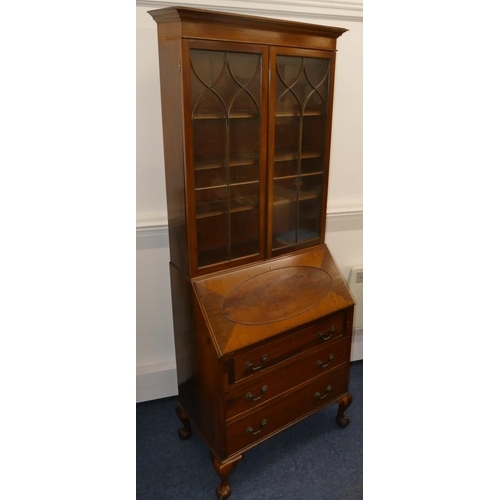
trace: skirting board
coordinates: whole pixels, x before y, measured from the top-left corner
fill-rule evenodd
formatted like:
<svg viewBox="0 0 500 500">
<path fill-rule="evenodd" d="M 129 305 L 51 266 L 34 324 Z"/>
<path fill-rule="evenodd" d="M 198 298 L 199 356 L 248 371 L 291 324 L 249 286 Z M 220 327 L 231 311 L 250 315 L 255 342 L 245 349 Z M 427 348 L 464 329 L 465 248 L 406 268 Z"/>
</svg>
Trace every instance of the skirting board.
<svg viewBox="0 0 500 500">
<path fill-rule="evenodd" d="M 163 363 L 141 367 L 137 367 L 136 378 L 136 403 L 178 395 L 176 367 L 175 361 Z"/>
<path fill-rule="evenodd" d="M 137 403 L 174 396 L 178 394 L 175 360 L 170 362 L 164 363 L 137 368 L 136 381 L 136 401 Z M 363 328 L 359 327 L 354 329 L 351 357 L 351 361 L 355 361 L 363 359 Z"/>
<path fill-rule="evenodd" d="M 363 326 L 354 328 L 353 337 L 351 353 L 351 361 L 357 361 L 363 359 Z"/>
</svg>

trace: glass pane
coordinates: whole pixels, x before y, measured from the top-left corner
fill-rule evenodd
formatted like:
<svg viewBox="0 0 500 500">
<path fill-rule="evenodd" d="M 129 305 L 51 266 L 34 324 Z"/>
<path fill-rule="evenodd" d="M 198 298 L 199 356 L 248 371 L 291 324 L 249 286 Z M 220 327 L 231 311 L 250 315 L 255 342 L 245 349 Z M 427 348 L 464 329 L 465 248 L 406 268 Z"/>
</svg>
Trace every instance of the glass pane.
<svg viewBox="0 0 500 500">
<path fill-rule="evenodd" d="M 202 215 L 213 214 L 220 212 L 227 212 L 227 187 L 222 187 L 220 188 L 195 190 L 196 216 Z"/>
<path fill-rule="evenodd" d="M 306 102 L 304 108 L 306 112 L 318 112 L 323 114 L 327 114 L 328 87 L 329 63 L 327 59 L 306 58 L 305 61 L 304 69 L 306 77 L 312 89 L 306 98 Z"/>
<path fill-rule="evenodd" d="M 220 214 L 214 216 L 201 218 L 197 220 L 198 265 L 200 267 L 214 264 L 229 260 L 228 249 L 228 239 L 227 228 L 228 214 Z"/>
<path fill-rule="evenodd" d="M 191 50 L 190 54 L 191 58 L 191 66 L 192 72 L 196 78 L 192 78 L 192 95 L 194 101 L 200 95 L 196 93 L 196 89 L 203 91 L 204 89 L 213 87 L 220 78 L 224 70 L 226 59 L 226 53 L 222 51 Z"/>
<path fill-rule="evenodd" d="M 313 91 L 311 95 L 307 98 L 304 109 L 305 113 L 315 113 L 326 114 L 327 110 L 326 105 L 326 95 L 324 99 L 321 93 L 317 91 Z"/>
<path fill-rule="evenodd" d="M 230 163 L 229 175 L 231 184 L 247 182 L 256 181 L 254 180 L 259 179 L 259 165 L 258 161 L 248 161 L 243 160 L 239 161 L 235 161 Z"/>
<path fill-rule="evenodd" d="M 232 103 L 231 112 L 231 116 L 245 115 L 254 116 L 258 114 L 258 107 L 257 103 L 253 97 L 251 93 L 243 89 L 238 92 L 234 99 Z"/>
<path fill-rule="evenodd" d="M 220 162 L 224 162 L 226 155 L 226 131 L 225 120 L 216 119 L 214 120 L 193 120 L 193 148 L 195 164 L 207 162 L 209 160 L 216 160 Z"/>
<path fill-rule="evenodd" d="M 242 88 L 247 87 L 253 83 L 258 83 L 259 85 L 255 89 L 255 96 L 257 99 L 260 94 L 260 54 L 228 52 L 228 69 L 232 77 L 238 85 L 242 87 Z"/>
<path fill-rule="evenodd" d="M 259 193 L 260 179 L 260 154 L 262 58 L 260 54 L 198 49 L 191 49 L 191 113 L 193 120 L 193 147 L 196 217 L 198 241 L 198 266 L 212 265 L 248 255 L 258 254 L 260 249 L 259 233 L 260 213 Z"/>
<path fill-rule="evenodd" d="M 304 58 L 297 57 L 279 56 L 277 59 L 277 82 L 276 91 L 277 113 L 302 113 L 309 95 L 314 89 L 309 82 L 306 76 L 304 64 L 305 62 Z"/>
<path fill-rule="evenodd" d="M 209 187 L 222 186 L 226 184 L 226 168 L 219 165 L 207 165 L 200 167 L 195 167 L 195 188 L 202 188 Z"/>
<path fill-rule="evenodd" d="M 193 107 L 193 116 L 206 115 L 215 114 L 225 116 L 225 106 L 219 95 L 212 90 L 218 80 L 222 77 L 225 66 L 225 52 L 209 52 L 198 50 L 191 50 L 191 95 Z M 208 58 L 206 54 L 210 54 Z"/>
<path fill-rule="evenodd" d="M 301 151 L 304 155 L 316 153 L 317 154 L 323 154 L 325 144 L 326 116 L 306 116 L 303 118 L 302 141 Z"/>
<path fill-rule="evenodd" d="M 322 191 L 323 175 L 310 175 L 306 176 L 301 176 L 300 181 L 300 199 L 315 197 L 317 198 L 321 196 Z"/>
<path fill-rule="evenodd" d="M 246 210 L 232 213 L 230 230 L 231 236 L 231 258 L 237 258 L 259 253 L 259 212 L 258 207 L 250 210 Z"/>
<path fill-rule="evenodd" d="M 193 116 L 198 118 L 209 117 L 216 117 L 225 118 L 225 108 L 223 102 L 218 95 L 212 92 L 205 91 L 199 98 L 196 102 L 196 105 L 193 110 Z"/>
<path fill-rule="evenodd" d="M 230 210 L 239 209 L 248 209 L 252 207 L 258 207 L 259 203 L 258 197 L 259 193 L 259 183 L 253 183 L 249 184 L 242 184 L 230 187 Z"/>
<path fill-rule="evenodd" d="M 311 58 L 305 58 L 304 69 L 306 75 L 308 80 L 314 88 L 318 88 L 328 82 L 329 68 L 329 59 Z M 323 87 L 325 91 L 327 87 Z"/>
<path fill-rule="evenodd" d="M 300 168 L 301 174 L 316 173 L 322 172 L 324 169 L 324 162 L 323 157 L 318 155 L 319 156 L 313 156 L 308 158 L 304 156 L 301 160 L 301 164 Z"/>
<path fill-rule="evenodd" d="M 289 204 L 281 204 L 273 206 L 273 217 L 274 221 L 273 232 L 273 249 L 295 244 L 297 240 L 296 231 L 296 203 L 291 203 Z"/>
<path fill-rule="evenodd" d="M 277 56 L 277 75 L 278 77 L 277 82 L 279 82 L 287 88 L 292 88 L 300 78 L 303 72 L 303 58 L 294 56 Z"/>
<path fill-rule="evenodd" d="M 280 180 L 274 180 L 273 215 L 273 248 L 275 248 L 296 243 L 297 215 L 297 202 L 298 192 L 297 177 Z"/>
<path fill-rule="evenodd" d="M 307 58 L 288 56 L 278 56 L 276 70 L 276 110 L 277 114 L 288 112 L 319 112 L 326 113 L 327 108 L 329 77 L 329 59 Z"/>
<path fill-rule="evenodd" d="M 330 61 L 326 59 L 292 56 L 276 56 L 275 97 L 275 131 L 273 184 L 273 249 L 306 242 L 319 237 L 321 228 L 324 161 L 328 108 L 328 97 Z"/>
<path fill-rule="evenodd" d="M 283 160 L 275 159 L 274 168 L 274 178 L 297 175 L 298 171 L 298 159 L 285 159 Z"/>
<path fill-rule="evenodd" d="M 299 218 L 298 243 L 319 237 L 320 231 L 321 209 L 323 175 L 310 175 L 301 177 L 300 189 L 299 200 L 300 198 L 299 209 Z"/>
<path fill-rule="evenodd" d="M 259 158 L 260 148 L 260 121 L 258 117 L 256 118 L 236 118 L 230 120 L 229 133 L 229 161 L 235 160 L 239 158 Z"/>
<path fill-rule="evenodd" d="M 277 101 L 276 112 L 277 116 L 284 115 L 299 115 L 301 112 L 301 104 L 298 98 L 294 93 L 287 89 L 285 89 Z"/>
<path fill-rule="evenodd" d="M 310 203 L 302 202 L 300 204 L 299 230 L 297 234 L 297 243 L 303 243 L 306 241 L 312 240 L 315 238 L 319 238 L 319 223 L 321 214 L 320 211 L 321 206 L 317 204 L 311 207 L 311 209 L 307 206 Z M 311 210 L 311 212 L 315 212 L 316 216 L 314 217 L 308 217 L 301 212 Z"/>
<path fill-rule="evenodd" d="M 300 116 L 280 116 L 275 118 L 275 142 L 274 146 L 275 150 L 275 156 L 292 153 L 299 154 L 300 140 L 300 127 L 301 121 Z"/>
</svg>

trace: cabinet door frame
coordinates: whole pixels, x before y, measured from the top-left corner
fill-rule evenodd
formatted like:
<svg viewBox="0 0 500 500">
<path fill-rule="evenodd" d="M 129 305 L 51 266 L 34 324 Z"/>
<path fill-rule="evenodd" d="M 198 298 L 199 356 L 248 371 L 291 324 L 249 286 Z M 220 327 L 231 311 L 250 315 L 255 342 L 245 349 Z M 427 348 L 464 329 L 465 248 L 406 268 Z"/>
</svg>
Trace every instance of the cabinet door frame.
<svg viewBox="0 0 500 500">
<path fill-rule="evenodd" d="M 267 183 L 267 177 L 266 173 L 267 161 L 268 92 L 269 79 L 268 74 L 269 47 L 265 45 L 207 40 L 191 39 L 183 39 L 182 44 L 182 58 L 184 98 L 184 139 L 185 161 L 185 193 L 187 220 L 187 233 L 191 276 L 196 276 L 234 267 L 265 259 L 266 255 L 266 219 L 267 205 L 266 201 Z M 191 60 L 190 53 L 191 49 L 257 54 L 261 54 L 260 122 L 259 181 L 258 194 L 259 199 L 258 234 L 258 253 L 250 255 L 222 261 L 204 266 L 199 263 L 195 193 L 195 169 L 193 120 L 191 114 L 192 107 L 191 98 Z M 231 241 L 229 234 L 228 241 L 229 246 Z"/>
<path fill-rule="evenodd" d="M 336 51 L 330 51 L 274 46 L 270 48 L 269 65 L 269 104 L 268 115 L 269 119 L 268 128 L 268 163 L 267 194 L 268 206 L 266 227 L 268 231 L 266 242 L 266 254 L 268 258 L 277 256 L 312 246 L 324 243 L 325 239 L 329 170 L 333 112 L 333 103 L 335 76 L 335 61 Z M 286 56 L 319 58 L 329 60 L 329 80 L 327 110 L 325 125 L 323 178 L 322 184 L 319 229 L 319 237 L 302 242 L 291 244 L 273 249 L 273 218 L 274 196 L 275 148 L 276 141 L 275 134 L 276 81 L 277 77 L 276 65 L 278 56 Z"/>
</svg>

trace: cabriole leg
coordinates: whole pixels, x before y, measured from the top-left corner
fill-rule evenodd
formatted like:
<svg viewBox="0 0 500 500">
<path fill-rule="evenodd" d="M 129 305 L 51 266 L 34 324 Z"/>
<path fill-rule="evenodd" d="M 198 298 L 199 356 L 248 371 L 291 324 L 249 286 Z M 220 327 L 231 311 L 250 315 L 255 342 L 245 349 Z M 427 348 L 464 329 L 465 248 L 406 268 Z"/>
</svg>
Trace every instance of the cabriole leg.
<svg viewBox="0 0 500 500">
<path fill-rule="evenodd" d="M 338 401 L 337 400 L 338 406 L 338 410 L 336 418 L 336 423 L 341 427 L 346 427 L 350 422 L 349 418 L 344 415 L 345 410 L 349 407 L 352 402 L 352 396 L 348 393 Z"/>
<path fill-rule="evenodd" d="M 218 459 L 211 452 L 210 454 L 211 458 L 215 469 L 221 481 L 215 490 L 218 500 L 226 500 L 231 494 L 231 490 L 228 483 L 228 477 L 231 472 L 238 463 L 243 459 L 243 455 L 240 455 L 226 462 L 220 463 Z"/>
</svg>

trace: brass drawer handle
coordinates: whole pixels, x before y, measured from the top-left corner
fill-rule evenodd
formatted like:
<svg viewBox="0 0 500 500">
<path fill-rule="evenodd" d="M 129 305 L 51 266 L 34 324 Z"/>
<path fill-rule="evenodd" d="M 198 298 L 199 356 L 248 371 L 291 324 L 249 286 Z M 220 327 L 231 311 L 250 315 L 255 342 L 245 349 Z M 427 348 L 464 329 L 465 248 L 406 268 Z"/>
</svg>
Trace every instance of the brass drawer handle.
<svg viewBox="0 0 500 500">
<path fill-rule="evenodd" d="M 335 326 L 333 326 L 329 329 L 330 335 L 326 337 L 325 337 L 323 333 L 320 331 L 318 332 L 317 337 L 322 339 L 323 340 L 328 340 L 333 337 L 333 333 L 335 332 Z"/>
<path fill-rule="evenodd" d="M 328 358 L 328 361 L 324 364 L 322 364 L 321 360 L 318 360 L 316 364 L 317 364 L 318 367 L 324 368 L 328 366 L 331 362 L 333 360 L 334 356 L 333 354 L 330 354 Z"/>
<path fill-rule="evenodd" d="M 260 424 L 260 429 L 259 429 L 256 431 L 254 431 L 252 427 L 248 427 L 246 430 L 246 433 L 249 434 L 255 435 L 261 432 L 263 428 L 267 423 L 267 419 L 263 419 L 261 423 Z"/>
<path fill-rule="evenodd" d="M 321 394 L 320 395 L 319 391 L 314 394 L 314 397 L 318 399 L 324 399 L 329 393 L 332 389 L 332 386 L 330 385 L 328 385 L 326 391 L 326 392 L 322 397 Z"/>
<path fill-rule="evenodd" d="M 261 357 L 261 364 L 258 366 L 253 366 L 253 363 L 250 361 L 247 362 L 245 366 L 250 369 L 254 371 L 261 369 L 263 367 L 264 363 L 267 359 L 268 358 L 267 354 Z"/>
<path fill-rule="evenodd" d="M 268 387 L 267 385 L 264 385 L 261 390 L 261 392 L 259 396 L 255 397 L 252 396 L 254 395 L 250 392 L 249 391 L 246 395 L 246 399 L 249 400 L 253 401 L 257 401 L 262 398 L 265 392 L 267 391 Z"/>
</svg>

